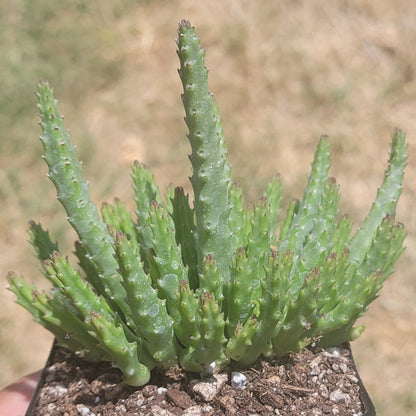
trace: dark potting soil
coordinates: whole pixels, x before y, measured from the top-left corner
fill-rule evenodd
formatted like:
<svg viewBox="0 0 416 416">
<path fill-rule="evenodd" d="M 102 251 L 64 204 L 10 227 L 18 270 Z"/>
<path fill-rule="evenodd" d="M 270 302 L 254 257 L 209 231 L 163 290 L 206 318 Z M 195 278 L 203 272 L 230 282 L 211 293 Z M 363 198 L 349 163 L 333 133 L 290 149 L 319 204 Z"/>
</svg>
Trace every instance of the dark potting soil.
<svg viewBox="0 0 416 416">
<path fill-rule="evenodd" d="M 123 385 L 121 373 L 107 363 L 92 363 L 85 362 L 63 348 L 56 347 L 50 365 L 45 368 L 45 383 L 39 393 L 36 407 L 31 414 L 38 416 L 130 416 L 134 415 L 155 416 L 191 416 L 248 415 L 317 416 L 325 415 L 338 416 L 361 416 L 366 413 L 360 399 L 359 377 L 355 371 L 350 349 L 346 348 L 317 349 L 313 350 L 306 349 L 301 353 L 288 355 L 282 358 L 269 360 L 259 359 L 251 369 L 239 370 L 231 367 L 214 375 L 207 379 L 200 379 L 194 374 L 185 373 L 180 368 L 173 368 L 166 372 L 154 370 L 149 384 L 140 388 Z M 246 384 L 244 388 L 232 386 L 232 373 L 237 371 L 246 376 Z"/>
</svg>

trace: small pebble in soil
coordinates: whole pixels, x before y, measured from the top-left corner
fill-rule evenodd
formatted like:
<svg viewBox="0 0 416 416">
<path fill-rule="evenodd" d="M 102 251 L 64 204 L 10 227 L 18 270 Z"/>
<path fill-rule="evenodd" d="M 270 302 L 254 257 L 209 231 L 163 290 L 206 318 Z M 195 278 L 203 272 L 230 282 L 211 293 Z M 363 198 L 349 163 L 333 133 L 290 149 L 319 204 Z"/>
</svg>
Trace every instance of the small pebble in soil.
<svg viewBox="0 0 416 416">
<path fill-rule="evenodd" d="M 331 401 L 335 402 L 339 402 L 343 401 L 347 406 L 349 405 L 351 400 L 349 395 L 342 392 L 342 391 L 338 389 L 330 393 L 329 398 Z"/>
<path fill-rule="evenodd" d="M 324 353 L 324 355 L 335 358 L 337 358 L 341 356 L 341 353 L 340 348 L 336 347 L 328 347 Z"/>
<path fill-rule="evenodd" d="M 247 384 L 247 377 L 243 374 L 239 372 L 232 372 L 232 376 L 231 381 L 232 387 L 236 389 L 245 389 L 245 388 Z"/>
<path fill-rule="evenodd" d="M 198 382 L 192 385 L 192 391 L 204 401 L 209 402 L 214 399 L 217 394 L 222 388 L 225 384 L 228 378 L 226 374 L 218 374 L 203 382 Z"/>
<path fill-rule="evenodd" d="M 96 416 L 94 412 L 93 414 L 90 409 L 86 406 L 82 405 L 77 405 L 76 407 L 78 412 L 80 416 Z"/>
</svg>

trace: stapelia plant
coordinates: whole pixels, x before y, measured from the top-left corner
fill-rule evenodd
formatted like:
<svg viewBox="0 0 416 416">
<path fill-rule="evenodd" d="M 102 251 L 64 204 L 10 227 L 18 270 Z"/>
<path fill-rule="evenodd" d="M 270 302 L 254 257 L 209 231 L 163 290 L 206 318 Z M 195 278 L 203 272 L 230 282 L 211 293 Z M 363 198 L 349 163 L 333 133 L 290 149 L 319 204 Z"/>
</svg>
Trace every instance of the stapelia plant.
<svg viewBox="0 0 416 416">
<path fill-rule="evenodd" d="M 57 196 L 79 238 L 74 245 L 80 268 L 73 267 L 39 224 L 30 222 L 30 240 L 52 286 L 50 293 L 40 292 L 13 273 L 9 274 L 10 288 L 17 296 L 17 301 L 34 315 L 35 320 L 52 332 L 60 344 L 88 360 L 108 360 L 121 370 L 127 384 L 142 385 L 148 382 L 151 370 L 156 367 L 168 368 L 176 364 L 192 372 L 203 371 L 214 362 L 223 367 L 231 360 L 248 367 L 261 355 L 281 355 L 314 344 L 329 346 L 356 339 L 363 330 L 362 326 L 352 327 L 376 297 L 384 281 L 393 271 L 393 265 L 403 250 L 404 228 L 394 221 L 396 205 L 401 192 L 406 148 L 404 133 L 398 130 L 393 135 L 389 165 L 375 201 L 361 228 L 351 237 L 352 224 L 347 217 L 338 215 L 338 187 L 334 178 L 328 178 L 330 152 L 328 139 L 324 137 L 319 141 L 308 182 L 302 200 L 293 200 L 279 225 L 278 220 L 282 186 L 280 177 L 273 178 L 257 204 L 252 208 L 244 208 L 242 190 L 232 181 L 218 107 L 209 91 L 203 51 L 193 27 L 186 20 L 179 24 L 177 43 L 184 104 L 191 148 L 193 204 L 181 187 L 169 191 L 164 200 L 151 174 L 141 163 L 135 163 L 131 172 L 137 208 L 132 216 L 120 200 L 103 206 L 100 214 L 92 201 L 72 144 L 59 112 L 51 89 L 46 82 L 41 82 L 37 90 L 43 135 L 44 158 L 49 168 L 49 176 L 57 190 Z"/>
</svg>

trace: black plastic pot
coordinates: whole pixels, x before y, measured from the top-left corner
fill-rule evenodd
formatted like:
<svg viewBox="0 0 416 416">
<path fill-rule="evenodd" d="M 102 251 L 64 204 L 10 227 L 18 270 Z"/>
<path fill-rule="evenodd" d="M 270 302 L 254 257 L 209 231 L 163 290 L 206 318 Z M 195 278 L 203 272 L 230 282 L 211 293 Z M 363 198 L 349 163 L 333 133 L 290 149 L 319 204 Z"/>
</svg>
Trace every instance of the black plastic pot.
<svg viewBox="0 0 416 416">
<path fill-rule="evenodd" d="M 33 416 L 36 408 L 38 398 L 44 384 L 47 374 L 47 370 L 53 363 L 57 362 L 55 355 L 57 350 L 57 345 L 55 341 L 52 347 L 52 349 L 42 373 L 36 389 L 32 398 L 29 406 L 24 416 Z M 360 397 L 364 410 L 363 416 L 376 416 L 376 410 L 374 405 L 360 377 L 354 361 L 353 359 L 352 361 L 356 377 L 359 379 L 358 384 L 360 388 Z M 353 358 L 351 348 L 349 343 L 347 348 L 350 350 L 351 356 Z"/>
<path fill-rule="evenodd" d="M 364 385 L 360 376 L 357 368 L 354 361 L 353 356 L 350 345 L 349 343 L 348 346 L 351 352 L 351 355 L 354 369 L 357 377 L 359 381 L 360 393 L 360 398 L 363 405 L 365 411 L 364 416 L 376 416 L 376 410 L 374 405 Z"/>
</svg>

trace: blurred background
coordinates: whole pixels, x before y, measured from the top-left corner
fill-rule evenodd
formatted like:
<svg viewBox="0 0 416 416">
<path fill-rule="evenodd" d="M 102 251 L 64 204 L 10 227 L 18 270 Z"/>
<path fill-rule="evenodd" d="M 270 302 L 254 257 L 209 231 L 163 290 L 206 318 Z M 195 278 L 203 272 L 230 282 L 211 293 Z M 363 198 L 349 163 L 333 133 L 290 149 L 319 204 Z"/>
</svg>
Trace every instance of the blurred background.
<svg viewBox="0 0 416 416">
<path fill-rule="evenodd" d="M 27 373 L 43 367 L 53 338 L 33 321 L 27 312 L 14 303 L 14 295 L 5 289 L 7 272 L 12 269 L 43 288 L 47 287 L 28 243 L 27 222 L 31 219 L 41 222 L 59 242 L 61 250 L 70 255 L 75 237 L 64 220 L 64 211 L 56 200 L 52 185 L 45 176 L 47 169 L 41 159 L 40 132 L 34 92 L 38 79 L 47 79 L 54 86 L 60 107 L 84 165 L 84 175 L 90 181 L 93 200 L 98 204 L 117 196 L 132 205 L 133 197 L 130 188 L 130 167 L 136 158 L 150 167 L 163 191 L 171 183 L 182 185 L 189 191 L 188 177 L 192 173 L 186 154 L 190 153 L 180 100 L 181 86 L 176 70 L 178 66 L 175 41 L 177 24 L 184 17 L 196 26 L 207 54 L 207 65 L 210 70 L 210 85 L 222 112 L 233 175 L 245 189 L 247 202 L 252 203 L 259 197 L 271 176 L 279 171 L 284 179 L 285 205 L 292 197 L 301 196 L 318 139 L 323 132 L 329 135 L 333 151 L 331 174 L 337 178 L 341 188 L 341 211 L 349 214 L 357 227 L 366 215 L 384 175 L 392 131 L 399 125 L 407 134 L 409 161 L 397 217 L 407 228 L 406 250 L 397 264 L 397 272 L 384 285 L 381 298 L 374 302 L 362 322 L 368 326 L 362 337 L 352 344 L 360 374 L 381 415 L 413 415 L 416 408 L 416 361 L 414 352 L 416 339 L 416 282 L 414 274 L 416 258 L 416 220 L 414 207 L 416 188 L 415 142 L 416 134 L 416 2 L 409 0 L 280 1 L 218 0 L 205 1 L 121 0 L 114 2 L 63 0 L 56 2 L 45 0 L 3 0 L 0 4 L 0 201 L 0 258 L 1 280 L 0 325 L 0 387 Z"/>
</svg>

